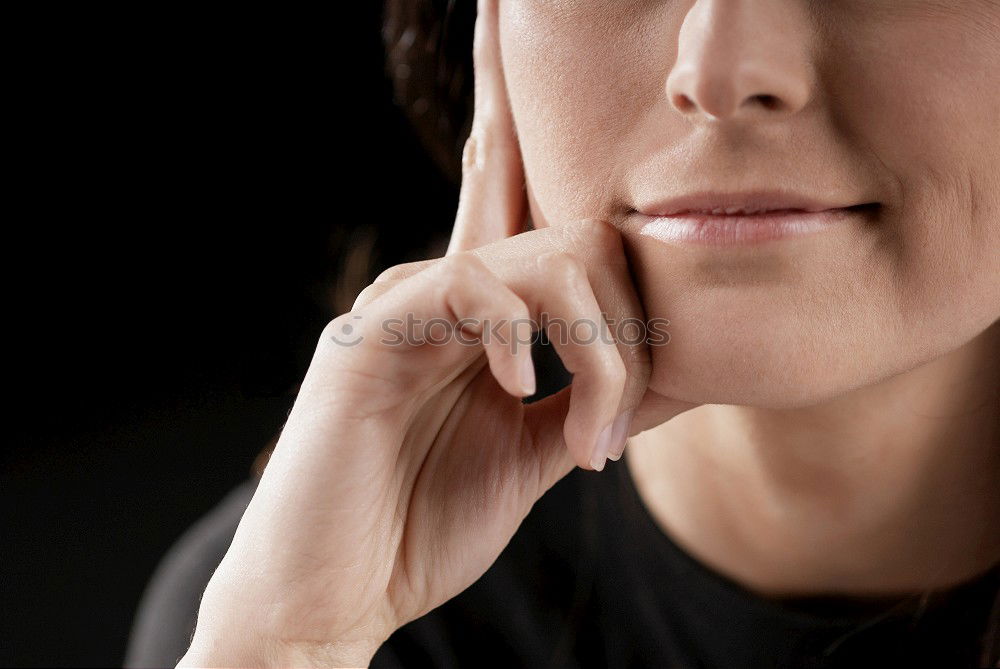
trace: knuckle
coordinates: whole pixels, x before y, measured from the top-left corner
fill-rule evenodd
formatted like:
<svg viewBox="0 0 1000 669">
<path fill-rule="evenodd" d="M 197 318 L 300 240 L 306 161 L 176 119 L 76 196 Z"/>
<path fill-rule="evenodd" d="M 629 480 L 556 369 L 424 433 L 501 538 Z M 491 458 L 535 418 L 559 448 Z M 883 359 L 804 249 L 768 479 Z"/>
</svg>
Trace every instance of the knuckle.
<svg viewBox="0 0 1000 669">
<path fill-rule="evenodd" d="M 551 251 L 538 256 L 537 261 L 538 266 L 547 274 L 549 278 L 565 284 L 574 283 L 580 280 L 586 273 L 582 262 L 572 254 L 564 251 Z"/>
<path fill-rule="evenodd" d="M 464 175 L 467 176 L 475 170 L 479 164 L 480 158 L 479 143 L 475 130 L 466 140 L 463 148 L 462 157 L 462 170 Z"/>
<path fill-rule="evenodd" d="M 328 322 L 321 332 L 318 347 L 325 347 L 331 344 L 339 344 L 343 346 L 352 347 L 363 340 L 360 327 L 362 318 L 359 313 L 352 311 L 340 315 Z"/>
<path fill-rule="evenodd" d="M 493 150 L 490 133 L 487 128 L 491 122 L 491 114 L 485 103 L 481 103 L 477 112 L 477 116 L 473 123 L 473 127 L 463 147 L 462 162 L 463 177 L 469 177 L 484 172 L 487 160 Z"/>
<path fill-rule="evenodd" d="M 338 330 L 344 315 L 341 315 L 327 322 L 320 334 L 320 342 L 322 343 L 328 341 L 331 337 Z"/>
<path fill-rule="evenodd" d="M 628 376 L 626 368 L 619 356 L 615 355 L 606 357 L 602 365 L 602 375 L 606 382 L 613 385 L 616 389 L 620 390 L 624 389 Z"/>
<path fill-rule="evenodd" d="M 512 293 L 510 302 L 509 311 L 514 318 L 520 321 L 527 321 L 531 319 L 531 313 L 525 301 Z"/>
<path fill-rule="evenodd" d="M 448 257 L 440 266 L 441 278 L 436 283 L 440 290 L 447 293 L 466 290 L 471 286 L 479 285 L 488 280 L 488 271 L 484 263 L 473 254 L 467 251 L 463 251 Z"/>
<path fill-rule="evenodd" d="M 440 259 L 430 259 L 400 264 L 388 268 L 379 274 L 376 278 L 373 284 L 382 284 L 400 281 L 409 277 L 438 262 Z"/>
<path fill-rule="evenodd" d="M 358 310 L 367 306 L 371 303 L 384 292 L 384 286 L 375 284 L 374 283 L 364 288 L 358 295 L 352 307 L 352 311 Z"/>
<path fill-rule="evenodd" d="M 373 284 L 378 284 L 397 281 L 405 277 L 405 271 L 402 265 L 397 265 L 386 269 L 377 276 Z"/>
<path fill-rule="evenodd" d="M 451 255 L 443 264 L 443 270 L 450 282 L 463 282 L 473 280 L 477 278 L 481 279 L 485 268 L 484 264 L 473 254 L 467 251 L 464 251 Z"/>
</svg>

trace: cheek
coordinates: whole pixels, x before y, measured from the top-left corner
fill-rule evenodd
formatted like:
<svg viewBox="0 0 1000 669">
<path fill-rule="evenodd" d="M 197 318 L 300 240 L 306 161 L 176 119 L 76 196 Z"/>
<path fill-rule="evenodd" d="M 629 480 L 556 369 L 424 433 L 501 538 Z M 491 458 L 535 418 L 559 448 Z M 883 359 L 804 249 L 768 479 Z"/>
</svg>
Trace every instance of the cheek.
<svg viewBox="0 0 1000 669">
<path fill-rule="evenodd" d="M 502 10 L 500 28 L 503 62 L 514 120 L 521 143 L 526 174 L 534 200 L 533 215 L 538 226 L 605 215 L 612 200 L 620 191 L 620 176 L 626 166 L 623 148 L 640 112 L 659 91 L 656 62 L 641 56 L 644 34 L 651 29 L 640 14 L 629 15 L 620 8 L 602 7 L 603 20 L 595 16 L 596 3 L 559 14 L 541 3 L 510 3 Z"/>
<path fill-rule="evenodd" d="M 955 13 L 946 16 L 905 14 L 881 17 L 834 36 L 824 89 L 830 92 L 832 112 L 848 133 L 858 138 L 896 180 L 892 203 L 886 208 L 887 258 L 893 263 L 900 315 L 914 323 L 962 322 L 967 329 L 1000 316 L 1000 86 L 1000 33 L 990 34 L 974 28 L 973 17 Z"/>
</svg>

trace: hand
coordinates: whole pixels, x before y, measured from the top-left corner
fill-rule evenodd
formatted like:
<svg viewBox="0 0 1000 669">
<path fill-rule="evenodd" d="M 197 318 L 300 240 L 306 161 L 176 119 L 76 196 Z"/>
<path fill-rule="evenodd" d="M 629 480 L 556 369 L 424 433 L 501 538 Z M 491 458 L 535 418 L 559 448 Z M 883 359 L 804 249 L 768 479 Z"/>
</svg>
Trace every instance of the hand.
<svg viewBox="0 0 1000 669">
<path fill-rule="evenodd" d="M 532 325 L 543 316 L 605 328 L 604 311 L 613 323 L 645 318 L 630 278 L 619 232 L 601 221 L 582 221 L 519 234 L 527 212 L 523 169 L 505 93 L 496 32 L 496 0 L 481 0 L 475 38 L 476 118 L 464 157 L 463 185 L 454 233 L 446 258 L 393 267 L 360 294 L 351 312 L 334 319 L 323 333 L 291 413 L 230 548 L 204 593 L 195 638 L 181 665 L 226 663 L 364 666 L 395 629 L 446 602 L 477 580 L 494 562 L 539 497 L 576 466 L 601 470 L 607 457 L 619 458 L 627 436 L 665 420 L 693 406 L 649 393 L 650 356 L 646 342 L 627 343 L 606 338 L 587 344 L 550 335 L 573 380 L 572 386 L 537 403 L 523 404 L 535 385 L 528 344 Z M 392 340 L 382 326 L 409 316 L 417 323 L 437 319 L 454 327 L 454 336 L 441 345 Z"/>
</svg>

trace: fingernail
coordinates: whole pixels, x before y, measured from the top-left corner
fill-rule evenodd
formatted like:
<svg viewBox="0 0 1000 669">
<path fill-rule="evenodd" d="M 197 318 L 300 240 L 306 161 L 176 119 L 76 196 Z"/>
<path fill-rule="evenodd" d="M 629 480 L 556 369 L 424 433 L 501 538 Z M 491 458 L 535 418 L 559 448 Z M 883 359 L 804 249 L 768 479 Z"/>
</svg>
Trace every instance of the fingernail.
<svg viewBox="0 0 1000 669">
<path fill-rule="evenodd" d="M 629 430 L 634 412 L 634 410 L 628 410 L 620 415 L 615 421 L 613 425 L 612 436 L 612 445 L 607 458 L 613 461 L 618 461 L 621 457 L 624 451 L 629 434 Z"/>
<path fill-rule="evenodd" d="M 526 355 L 521 359 L 520 376 L 520 380 L 522 391 L 529 396 L 534 395 L 536 391 L 536 381 L 534 372 L 532 359 L 530 355 Z"/>
<path fill-rule="evenodd" d="M 602 471 L 605 465 L 608 454 L 613 444 L 612 440 L 614 428 L 614 422 L 605 427 L 600 434 L 597 440 L 590 462 L 592 468 L 598 471 Z"/>
</svg>

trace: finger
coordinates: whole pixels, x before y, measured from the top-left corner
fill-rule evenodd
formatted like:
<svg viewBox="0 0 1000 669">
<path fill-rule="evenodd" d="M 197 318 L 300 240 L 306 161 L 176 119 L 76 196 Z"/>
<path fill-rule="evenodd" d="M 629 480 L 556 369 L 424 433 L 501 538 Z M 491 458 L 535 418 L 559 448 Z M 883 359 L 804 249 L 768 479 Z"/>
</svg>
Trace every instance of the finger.
<svg viewBox="0 0 1000 669">
<path fill-rule="evenodd" d="M 645 314 L 631 275 L 619 232 L 609 224 L 596 220 L 582 222 L 563 228 L 569 239 L 567 246 L 575 255 L 589 257 L 586 265 L 589 282 L 606 318 L 626 370 L 626 379 L 619 412 L 620 418 L 616 425 L 608 458 L 616 462 L 623 454 L 635 415 L 646 394 L 652 367 L 649 342 L 654 329 L 664 324 L 651 322 Z"/>
<path fill-rule="evenodd" d="M 385 270 L 368 286 L 358 294 L 352 307 L 352 311 L 356 311 L 365 307 L 400 282 L 440 262 L 441 258 L 434 258 L 420 261 L 411 262 L 393 266 Z"/>
<path fill-rule="evenodd" d="M 475 105 L 473 125 L 463 153 L 463 176 L 457 216 L 447 251 L 448 255 L 475 248 L 518 234 L 523 228 L 528 209 L 522 160 L 510 109 L 501 60 L 498 25 L 498 0 L 479 0 L 473 50 L 475 77 Z"/>
<path fill-rule="evenodd" d="M 607 456 L 614 461 L 620 458 L 628 435 L 635 433 L 628 425 L 645 396 L 651 371 L 651 360 L 647 338 L 649 326 L 633 283 L 619 232 L 612 226 L 600 220 L 585 220 L 536 230 L 474 250 L 499 277 L 519 295 L 531 295 L 544 280 L 539 274 L 533 259 L 556 250 L 569 253 L 583 262 L 591 289 L 611 328 L 615 343 L 626 370 L 626 381 L 617 415 L 624 415 L 612 440 L 614 446 Z"/>
<path fill-rule="evenodd" d="M 628 436 L 638 431 L 628 425 L 637 418 L 636 413 L 641 403 L 649 399 L 647 389 L 652 366 L 646 338 L 652 325 L 647 322 L 633 283 L 618 231 L 608 224 L 598 220 L 586 220 L 533 231 L 479 248 L 473 251 L 496 275 L 518 295 L 532 295 L 547 282 L 540 275 L 534 259 L 540 256 L 555 251 L 569 252 L 583 262 L 591 289 L 612 330 L 612 336 L 626 370 L 625 384 L 616 416 L 618 420 L 611 439 L 612 447 L 606 456 L 612 460 L 620 459 Z M 358 305 L 368 304 L 391 288 L 394 284 L 428 268 L 441 259 L 401 265 L 387 270 L 358 297 Z M 583 446 L 574 446 L 573 453 L 582 453 Z M 592 318 L 592 322 L 600 322 L 600 318 Z M 663 414 L 654 410 L 651 415 Z"/>
<path fill-rule="evenodd" d="M 400 387 L 415 389 L 411 396 L 433 388 L 461 371 L 462 364 L 480 357 L 484 351 L 494 377 L 505 391 L 516 397 L 527 397 L 536 391 L 530 347 L 514 343 L 530 341 L 531 321 L 528 306 L 476 257 L 470 254 L 457 254 L 396 285 L 364 308 L 339 317 L 329 325 L 317 354 L 332 356 L 333 363 L 341 359 L 336 345 L 350 348 L 351 369 L 364 369 L 362 382 L 377 384 L 376 392 L 355 394 L 366 397 L 365 406 L 349 407 L 350 397 L 341 408 L 355 418 L 377 414 L 403 415 L 392 402 L 384 406 L 380 400 L 397 395 L 393 390 Z"/>
<path fill-rule="evenodd" d="M 561 418 L 567 415 L 571 397 L 572 385 L 553 395 L 526 406 L 526 438 L 530 441 L 525 446 L 526 451 L 533 453 L 537 459 L 539 490 L 539 496 L 549 489 L 577 466 L 564 441 Z M 698 406 L 659 395 L 647 390 L 647 395 L 636 410 L 630 434 L 634 435 L 663 423 L 678 415 Z"/>
<path fill-rule="evenodd" d="M 563 250 L 569 241 L 578 245 L 586 237 L 590 246 L 608 246 L 613 254 L 615 248 L 605 236 L 603 223 L 584 224 L 579 231 L 533 235 L 538 244 L 523 248 L 523 244 L 495 244 L 475 252 L 454 255 L 420 271 L 412 280 L 404 280 L 367 304 L 372 313 L 393 312 L 403 308 L 407 300 L 419 301 L 415 290 L 435 288 L 438 293 L 448 290 L 460 291 L 478 280 L 470 273 L 456 281 L 446 273 L 447 265 L 474 257 L 490 270 L 491 282 L 484 290 L 502 295 L 495 285 L 502 285 L 525 301 L 532 322 L 547 327 L 550 339 L 564 364 L 574 377 L 566 415 L 558 421 L 564 433 L 557 443 L 569 449 L 579 466 L 602 469 L 608 454 L 620 449 L 620 441 L 624 440 L 628 417 L 622 418 L 624 388 L 636 382 L 627 379 L 627 371 L 616 341 L 609 331 L 585 266 L 579 259 Z M 511 332 L 505 339 L 518 347 L 519 354 L 530 356 L 530 337 L 514 338 Z M 383 284 L 422 266 L 410 264 L 384 274 L 379 278 Z M 606 299 L 616 302 L 615 313 L 623 310 L 633 302 L 621 296 Z M 594 274 L 602 281 L 609 282 L 610 271 Z M 497 378 L 506 389 L 502 373 L 498 371 Z M 401 293 L 404 284 L 411 287 Z M 584 230 L 597 230 L 589 235 Z"/>
<path fill-rule="evenodd" d="M 613 441 L 617 434 L 624 438 L 624 428 L 619 427 L 621 401 L 626 379 L 626 370 L 615 343 L 611 337 L 588 279 L 586 269 L 578 259 L 564 252 L 550 252 L 536 258 L 537 284 L 531 294 L 521 294 L 533 316 L 547 333 L 558 355 L 573 378 L 567 413 L 563 422 L 563 440 L 580 466 L 602 471 L 608 454 L 616 445 Z M 532 410 L 530 406 L 525 409 L 527 421 Z"/>
</svg>

